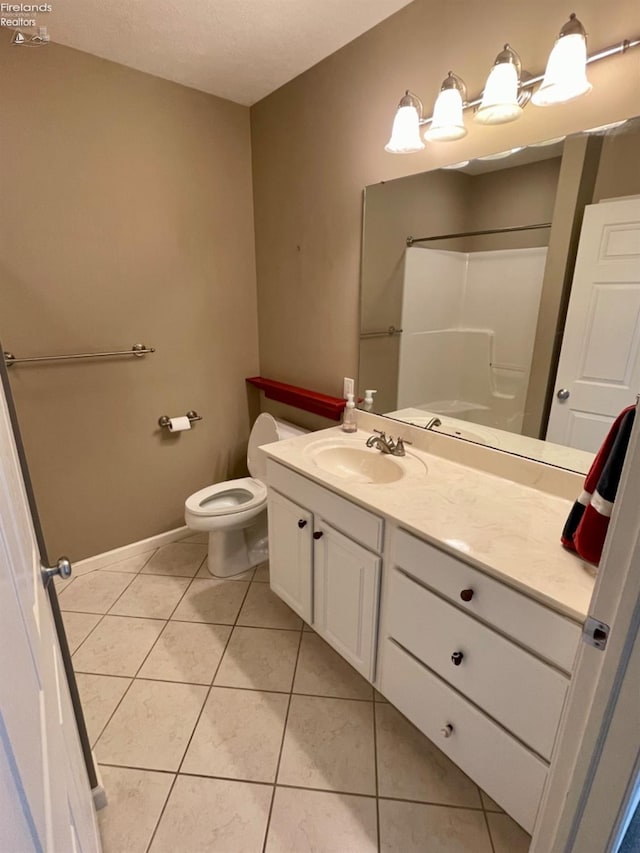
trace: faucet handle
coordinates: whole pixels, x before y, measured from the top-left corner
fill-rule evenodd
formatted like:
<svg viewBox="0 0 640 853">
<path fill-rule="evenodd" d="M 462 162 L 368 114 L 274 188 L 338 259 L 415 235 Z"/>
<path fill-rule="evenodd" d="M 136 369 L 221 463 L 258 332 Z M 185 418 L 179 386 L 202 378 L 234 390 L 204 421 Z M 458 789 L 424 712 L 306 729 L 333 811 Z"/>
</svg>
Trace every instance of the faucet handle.
<svg viewBox="0 0 640 853">
<path fill-rule="evenodd" d="M 405 444 L 412 445 L 411 441 L 403 439 L 402 437 L 398 437 L 395 443 L 393 450 L 394 455 L 403 456 L 405 455 Z"/>
<path fill-rule="evenodd" d="M 376 429 L 373 429 L 373 432 L 379 435 L 383 438 L 386 438 L 386 434 L 385 431 L 380 430 Z"/>
</svg>

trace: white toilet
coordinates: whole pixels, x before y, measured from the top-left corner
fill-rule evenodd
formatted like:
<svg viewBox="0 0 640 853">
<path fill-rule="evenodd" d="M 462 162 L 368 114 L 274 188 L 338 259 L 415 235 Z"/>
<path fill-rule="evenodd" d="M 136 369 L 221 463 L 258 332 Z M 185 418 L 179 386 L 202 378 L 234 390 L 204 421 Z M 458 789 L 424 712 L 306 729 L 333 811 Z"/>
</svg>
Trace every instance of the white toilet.
<svg viewBox="0 0 640 853">
<path fill-rule="evenodd" d="M 307 431 L 290 424 L 277 420 L 266 412 L 257 417 L 250 434 L 247 452 L 247 464 L 251 476 L 214 484 L 191 495 L 185 502 L 185 523 L 191 530 L 209 533 L 208 556 L 207 564 L 210 574 L 219 577 L 229 577 L 242 572 L 266 560 L 268 556 L 266 465 L 266 458 L 259 446 L 303 434 Z"/>
</svg>

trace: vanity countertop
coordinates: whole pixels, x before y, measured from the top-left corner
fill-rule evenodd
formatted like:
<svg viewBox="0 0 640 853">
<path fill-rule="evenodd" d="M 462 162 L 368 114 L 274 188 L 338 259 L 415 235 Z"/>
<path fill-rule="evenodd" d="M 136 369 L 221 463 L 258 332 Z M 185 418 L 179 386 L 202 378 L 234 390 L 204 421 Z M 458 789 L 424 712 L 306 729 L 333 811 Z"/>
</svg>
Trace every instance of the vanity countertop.
<svg viewBox="0 0 640 853">
<path fill-rule="evenodd" d="M 562 614 L 579 622 L 585 619 L 595 583 L 595 568 L 561 547 L 560 534 L 572 504 L 569 500 L 415 448 L 407 452 L 427 465 L 427 474 L 387 483 L 358 483 L 329 472 L 317 466 L 309 452 L 308 447 L 321 439 L 362 439 L 362 448 L 371 432 L 362 430 L 348 436 L 336 427 L 264 446 L 267 456 L 347 498 L 385 517 L 422 538 L 464 560 Z"/>
</svg>

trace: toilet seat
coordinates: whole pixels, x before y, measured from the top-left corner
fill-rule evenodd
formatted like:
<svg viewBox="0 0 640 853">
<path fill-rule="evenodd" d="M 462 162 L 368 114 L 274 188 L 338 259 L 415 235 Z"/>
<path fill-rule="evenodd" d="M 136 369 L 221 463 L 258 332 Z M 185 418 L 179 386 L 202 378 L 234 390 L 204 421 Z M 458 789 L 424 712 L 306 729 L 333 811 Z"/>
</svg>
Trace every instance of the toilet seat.
<svg viewBox="0 0 640 853">
<path fill-rule="evenodd" d="M 213 484 L 200 490 L 186 499 L 184 514 L 186 526 L 191 530 L 208 534 L 208 549 L 207 564 L 209 572 L 213 577 L 231 577 L 246 571 L 264 561 L 268 555 L 267 498 L 267 458 L 261 446 L 301 434 L 304 430 L 276 419 L 268 413 L 262 413 L 257 418 L 251 430 L 247 450 L 247 462 L 249 476 Z"/>
<path fill-rule="evenodd" d="M 267 500 L 267 487 L 257 479 L 246 477 L 214 484 L 196 492 L 185 501 L 185 509 L 194 516 L 205 518 L 217 517 L 248 512 L 263 508 Z"/>
</svg>

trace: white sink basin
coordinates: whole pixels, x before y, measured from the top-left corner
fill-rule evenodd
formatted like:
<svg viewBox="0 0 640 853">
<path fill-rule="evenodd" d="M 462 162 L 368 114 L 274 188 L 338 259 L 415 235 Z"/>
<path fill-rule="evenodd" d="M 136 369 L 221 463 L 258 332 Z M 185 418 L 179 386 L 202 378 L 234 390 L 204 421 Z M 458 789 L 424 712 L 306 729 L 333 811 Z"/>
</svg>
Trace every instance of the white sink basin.
<svg viewBox="0 0 640 853">
<path fill-rule="evenodd" d="M 317 466 L 327 472 L 346 480 L 357 483 L 374 484 L 383 484 L 396 482 L 406 477 L 425 476 L 427 468 L 421 461 L 411 454 L 401 457 L 396 457 L 381 453 L 378 449 L 368 449 L 362 440 L 336 440 L 331 439 L 312 443 L 306 448 L 306 452 Z"/>
</svg>

